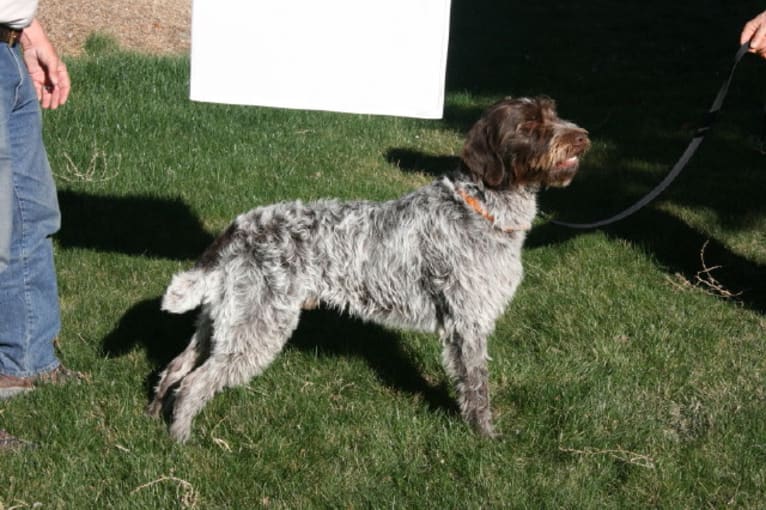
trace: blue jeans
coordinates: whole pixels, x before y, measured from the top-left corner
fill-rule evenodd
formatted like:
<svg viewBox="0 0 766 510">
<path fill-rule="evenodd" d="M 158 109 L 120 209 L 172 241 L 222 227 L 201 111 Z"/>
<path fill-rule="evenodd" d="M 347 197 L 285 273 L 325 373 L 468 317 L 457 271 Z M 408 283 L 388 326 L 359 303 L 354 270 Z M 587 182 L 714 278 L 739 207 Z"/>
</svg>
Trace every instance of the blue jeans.
<svg viewBox="0 0 766 510">
<path fill-rule="evenodd" d="M 19 47 L 11 48 L 5 43 L 0 43 L 0 374 L 22 377 L 38 375 L 55 369 L 59 363 L 54 352 L 53 341 L 60 329 L 60 314 L 52 245 L 50 236 L 59 230 L 60 216 L 55 186 L 42 139 L 42 119 L 40 107 Z"/>
</svg>

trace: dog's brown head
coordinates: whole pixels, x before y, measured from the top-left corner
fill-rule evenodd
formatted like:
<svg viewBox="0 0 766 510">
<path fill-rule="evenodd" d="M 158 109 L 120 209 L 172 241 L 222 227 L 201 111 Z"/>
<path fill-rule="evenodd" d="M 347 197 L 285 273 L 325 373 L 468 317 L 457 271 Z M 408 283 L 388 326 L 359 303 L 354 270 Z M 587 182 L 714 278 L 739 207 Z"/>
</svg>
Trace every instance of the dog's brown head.
<svg viewBox="0 0 766 510">
<path fill-rule="evenodd" d="M 554 101 L 546 97 L 531 98 L 506 98 L 489 107 L 469 131 L 461 156 L 463 170 L 492 189 L 508 189 L 531 185 L 564 187 L 570 183 L 577 171 L 580 156 L 591 146 L 587 131 L 568 121 L 560 119 L 556 112 Z"/>
</svg>

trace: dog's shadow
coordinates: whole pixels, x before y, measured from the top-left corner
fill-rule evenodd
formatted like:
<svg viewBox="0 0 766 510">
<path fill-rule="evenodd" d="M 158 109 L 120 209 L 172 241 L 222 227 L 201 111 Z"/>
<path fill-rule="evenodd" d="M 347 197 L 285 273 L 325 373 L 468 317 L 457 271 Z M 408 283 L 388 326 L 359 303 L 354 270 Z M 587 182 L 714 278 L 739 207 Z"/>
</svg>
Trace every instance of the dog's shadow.
<svg viewBox="0 0 766 510">
<path fill-rule="evenodd" d="M 436 385 L 429 383 L 424 377 L 420 368 L 412 361 L 403 348 L 400 336 L 389 330 L 327 309 L 318 309 L 303 312 L 299 326 L 286 345 L 286 349 L 295 349 L 314 356 L 350 357 L 363 359 L 374 372 L 383 384 L 398 391 L 410 394 L 422 399 L 431 410 L 438 410 L 451 414 L 459 414 L 457 405 L 449 390 L 445 375 L 442 383 Z M 181 315 L 174 315 L 160 311 L 160 297 L 137 303 L 122 317 L 118 325 L 102 342 L 102 352 L 108 356 L 121 356 L 137 348 L 143 349 L 154 368 L 143 381 L 147 399 L 153 398 L 153 390 L 164 367 L 187 346 L 195 327 L 196 311 Z M 257 385 L 257 377 L 252 383 Z"/>
<path fill-rule="evenodd" d="M 120 357 L 138 348 L 143 349 L 154 370 L 143 380 L 147 397 L 153 397 L 153 390 L 160 373 L 171 360 L 187 347 L 195 328 L 196 311 L 180 315 L 165 313 L 160 308 L 161 297 L 140 301 L 133 306 L 123 315 L 118 324 L 102 341 L 101 354 L 110 357 Z"/>
<path fill-rule="evenodd" d="M 58 191 L 59 202 L 63 218 L 62 227 L 55 237 L 63 248 L 75 247 L 130 255 L 181 260 L 193 260 L 212 242 L 213 236 L 206 231 L 191 209 L 182 200 L 141 196 L 104 196 L 68 190 Z"/>
<path fill-rule="evenodd" d="M 459 412 L 455 401 L 450 394 L 445 375 L 440 384 L 434 385 L 428 382 L 423 376 L 421 367 L 414 363 L 403 347 L 401 338 L 397 333 L 332 310 L 320 309 L 303 312 L 300 325 L 289 341 L 288 347 L 322 356 L 335 356 L 361 358 L 374 370 L 380 381 L 388 387 L 420 397 L 433 410 L 441 410 L 455 415 Z"/>
<path fill-rule="evenodd" d="M 407 148 L 392 148 L 385 152 L 385 158 L 387 162 L 406 172 L 413 172 L 418 171 L 436 177 L 455 171 L 459 168 L 460 158 L 456 156 L 429 154 L 415 149 Z"/>
</svg>

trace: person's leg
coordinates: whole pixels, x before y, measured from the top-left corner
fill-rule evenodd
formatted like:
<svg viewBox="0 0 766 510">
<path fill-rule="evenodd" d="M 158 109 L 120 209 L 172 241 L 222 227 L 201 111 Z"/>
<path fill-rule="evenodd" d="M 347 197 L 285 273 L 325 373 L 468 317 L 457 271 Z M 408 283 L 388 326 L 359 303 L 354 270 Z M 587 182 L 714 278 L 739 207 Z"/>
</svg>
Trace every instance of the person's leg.
<svg viewBox="0 0 766 510">
<path fill-rule="evenodd" d="M 16 62 L 6 44 L 0 44 L 0 272 L 7 268 L 10 259 L 12 220 L 12 206 L 13 202 L 11 152 L 8 126 L 16 89 L 20 79 Z"/>
<path fill-rule="evenodd" d="M 11 240 L 8 266 L 0 274 L 0 375 L 20 377 L 33 377 L 50 372 L 59 366 L 52 343 L 60 328 L 59 302 L 50 236 L 56 232 L 61 224 L 55 187 L 42 139 L 42 122 L 40 108 L 18 48 L 12 49 L 0 43 L 0 75 L 2 82 L 0 100 L 0 173 L 6 173 L 10 155 L 11 181 Z"/>
</svg>

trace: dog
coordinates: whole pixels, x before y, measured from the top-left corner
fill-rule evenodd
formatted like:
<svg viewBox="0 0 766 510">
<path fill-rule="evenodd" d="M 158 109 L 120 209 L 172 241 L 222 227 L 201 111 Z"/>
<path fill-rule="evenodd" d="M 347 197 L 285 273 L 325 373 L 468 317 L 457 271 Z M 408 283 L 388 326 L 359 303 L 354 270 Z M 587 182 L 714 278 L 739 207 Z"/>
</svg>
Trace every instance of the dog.
<svg viewBox="0 0 766 510">
<path fill-rule="evenodd" d="M 536 195 L 542 188 L 567 186 L 576 174 L 580 159 L 590 146 L 588 131 L 558 117 L 554 101 L 548 97 L 506 98 L 489 107 L 468 132 L 457 170 L 399 199 L 383 202 L 321 200 L 305 204 L 297 200 L 260 207 L 240 215 L 206 250 L 192 269 L 174 275 L 163 297 L 161 309 L 178 314 L 202 307 L 189 346 L 162 371 L 148 414 L 168 417 L 170 436 L 181 443 L 189 439 L 193 420 L 208 400 L 223 388 L 244 384 L 269 367 L 297 327 L 302 310 L 322 305 L 386 326 L 439 333 L 442 345 L 443 366 L 455 383 L 461 415 L 481 436 L 494 436 L 488 382 L 488 339 L 522 279 L 521 248 L 537 212 Z"/>
</svg>

